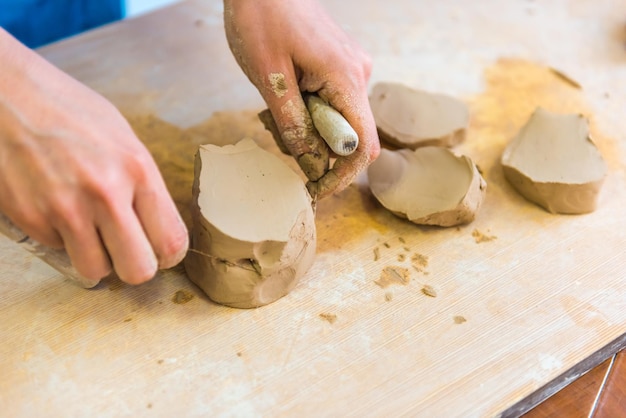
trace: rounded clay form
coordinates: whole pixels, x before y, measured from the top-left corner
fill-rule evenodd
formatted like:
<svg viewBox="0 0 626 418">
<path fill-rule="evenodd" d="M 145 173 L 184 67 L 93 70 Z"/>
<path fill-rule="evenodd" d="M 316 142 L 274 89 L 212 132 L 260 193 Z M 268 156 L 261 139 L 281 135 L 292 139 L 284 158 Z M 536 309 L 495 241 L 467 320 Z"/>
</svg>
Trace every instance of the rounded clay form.
<svg viewBox="0 0 626 418">
<path fill-rule="evenodd" d="M 509 182 L 521 195 L 552 213 L 576 214 L 590 212 L 596 209 L 599 192 L 607 172 L 607 167 L 598 149 L 590 138 L 587 120 L 581 114 L 554 114 L 542 108 L 537 108 L 528 121 L 515 138 L 507 145 L 501 160 L 505 176 Z"/>
<path fill-rule="evenodd" d="M 196 156 L 192 211 L 193 223 L 191 249 L 185 260 L 185 268 L 190 279 L 205 291 L 209 298 L 218 303 L 237 308 L 251 308 L 266 305 L 287 294 L 313 263 L 316 244 L 316 232 L 311 199 L 302 180 L 276 156 L 262 149 L 253 140 L 245 139 L 236 144 L 222 147 L 211 145 L 201 145 Z"/>
<path fill-rule="evenodd" d="M 465 135 L 469 122 L 469 111 L 466 104 L 452 97 L 440 94 L 435 94 L 414 89 L 400 83 L 380 82 L 373 87 L 370 97 L 370 103 L 381 140 L 398 147 L 414 149 L 421 146 L 435 145 L 451 147 L 460 143 L 465 139 Z"/>
<path fill-rule="evenodd" d="M 456 155 L 446 148 L 429 146 L 411 150 L 405 149 L 394 151 L 382 149 L 379 157 L 368 168 L 369 185 L 373 194 L 383 206 L 398 216 L 405 218 L 417 224 L 445 226 L 450 226 L 472 222 L 482 202 L 486 191 L 486 183 L 469 157 Z"/>
</svg>

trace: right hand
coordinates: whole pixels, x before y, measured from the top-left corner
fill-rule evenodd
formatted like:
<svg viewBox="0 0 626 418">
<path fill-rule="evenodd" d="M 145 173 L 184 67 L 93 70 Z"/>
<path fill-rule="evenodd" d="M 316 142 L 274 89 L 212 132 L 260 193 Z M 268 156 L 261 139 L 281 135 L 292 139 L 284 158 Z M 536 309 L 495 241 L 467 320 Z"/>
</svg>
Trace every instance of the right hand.
<svg viewBox="0 0 626 418">
<path fill-rule="evenodd" d="M 188 245 L 188 234 L 153 159 L 118 110 L 103 97 L 70 77 L 21 44 L 0 28 L 0 60 L 2 67 L 0 74 L 0 210 L 33 239 L 53 248 L 65 248 L 78 272 L 90 279 L 100 279 L 114 270 L 123 281 L 134 284 L 150 280 L 159 268 L 173 267 L 185 256 Z"/>
</svg>

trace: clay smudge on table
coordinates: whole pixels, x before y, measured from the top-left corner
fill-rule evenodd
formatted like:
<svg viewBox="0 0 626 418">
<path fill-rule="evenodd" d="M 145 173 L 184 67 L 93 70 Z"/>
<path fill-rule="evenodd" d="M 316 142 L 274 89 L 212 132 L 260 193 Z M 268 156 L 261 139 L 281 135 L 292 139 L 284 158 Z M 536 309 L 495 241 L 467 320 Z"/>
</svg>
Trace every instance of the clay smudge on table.
<svg viewBox="0 0 626 418">
<path fill-rule="evenodd" d="M 423 273 L 425 273 L 425 270 L 428 265 L 429 260 L 428 256 L 418 253 L 414 253 L 411 258 L 411 264 L 414 269 L 418 272 Z"/>
<path fill-rule="evenodd" d="M 410 281 L 410 275 L 409 270 L 403 267 L 395 266 L 387 266 L 382 270 L 380 278 L 374 281 L 375 284 L 382 288 L 385 288 L 392 285 L 396 284 L 403 285 L 407 285 Z"/>
<path fill-rule="evenodd" d="M 467 319 L 465 317 L 458 315 L 453 317 L 453 320 L 455 324 L 461 324 L 467 322 Z"/>
<path fill-rule="evenodd" d="M 488 235 L 482 232 L 477 229 L 472 230 L 472 237 L 474 237 L 476 243 L 478 244 L 486 242 L 489 242 L 497 239 L 497 236 L 493 235 Z"/>
<path fill-rule="evenodd" d="M 433 287 L 430 285 L 424 285 L 421 290 L 424 295 L 434 298 L 437 297 L 437 292 L 434 287 Z"/>
<path fill-rule="evenodd" d="M 324 320 L 331 324 L 334 324 L 337 320 L 337 316 L 336 314 L 328 313 L 323 313 L 319 314 L 319 317 Z"/>
<path fill-rule="evenodd" d="M 173 303 L 182 305 L 187 303 L 193 299 L 194 299 L 194 295 L 190 292 L 181 289 L 176 292 L 173 296 L 171 300 Z"/>
</svg>

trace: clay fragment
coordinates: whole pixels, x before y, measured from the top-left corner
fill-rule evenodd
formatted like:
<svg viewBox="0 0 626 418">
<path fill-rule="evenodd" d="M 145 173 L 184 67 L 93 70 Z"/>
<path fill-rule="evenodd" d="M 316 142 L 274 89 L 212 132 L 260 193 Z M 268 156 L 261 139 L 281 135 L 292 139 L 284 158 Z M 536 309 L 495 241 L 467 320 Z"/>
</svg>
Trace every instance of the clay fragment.
<svg viewBox="0 0 626 418">
<path fill-rule="evenodd" d="M 466 104 L 450 96 L 431 93 L 414 89 L 400 83 L 381 82 L 374 85 L 370 98 L 370 103 L 381 140 L 397 147 L 415 149 L 422 146 L 434 145 L 447 147 L 451 147 L 460 143 L 464 140 L 469 121 L 469 111 Z"/>
<path fill-rule="evenodd" d="M 369 185 L 373 194 L 382 205 L 396 215 L 409 220 L 417 224 L 447 226 L 469 223 L 474 220 L 486 193 L 486 184 L 472 160 L 466 156 L 458 156 L 446 148 L 429 146 L 419 148 L 413 151 L 406 149 L 394 151 L 382 149 L 379 157 L 368 168 Z"/>
<path fill-rule="evenodd" d="M 596 209 L 600 190 L 607 173 L 606 163 L 590 137 L 588 123 L 584 116 L 579 114 L 557 114 L 538 107 L 515 138 L 506 146 L 501 161 L 505 177 L 509 182 L 521 195 L 552 213 L 575 214 L 591 212 Z"/>
<path fill-rule="evenodd" d="M 287 294 L 311 266 L 315 255 L 316 233 L 311 199 L 302 180 L 279 158 L 257 146 L 253 140 L 245 139 L 233 146 L 201 145 L 196 156 L 192 209 L 193 224 L 191 248 L 185 260 L 187 275 L 215 302 L 237 308 L 251 308 L 266 305 Z"/>
</svg>

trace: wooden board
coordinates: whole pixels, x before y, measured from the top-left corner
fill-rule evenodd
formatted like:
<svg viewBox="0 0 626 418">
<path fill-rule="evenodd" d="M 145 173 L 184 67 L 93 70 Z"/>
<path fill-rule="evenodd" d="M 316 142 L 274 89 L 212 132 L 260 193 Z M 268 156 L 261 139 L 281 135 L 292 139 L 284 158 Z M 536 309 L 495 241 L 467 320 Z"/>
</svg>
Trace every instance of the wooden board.
<svg viewBox="0 0 626 418">
<path fill-rule="evenodd" d="M 319 203 L 317 218 L 319 245 L 317 259 L 310 272 L 290 295 L 260 310 L 238 310 L 215 305 L 187 280 L 181 267 L 164 272 L 149 283 L 135 288 L 110 279 L 90 290 L 81 289 L 6 238 L 0 241 L 0 408 L 6 416 L 103 416 L 170 415 L 371 416 L 407 414 L 413 416 L 489 416 L 513 414 L 524 399 L 576 366 L 626 333 L 626 222 L 622 208 L 626 200 L 626 120 L 622 117 L 626 102 L 626 35 L 621 17 L 626 11 L 623 1 L 555 1 L 548 3 L 491 0 L 464 4 L 453 1 L 326 1 L 329 11 L 373 54 L 373 81 L 388 80 L 455 95 L 469 102 L 473 118 L 467 142 L 461 149 L 477 160 L 489 185 L 484 207 L 475 223 L 458 229 L 419 228 L 387 213 L 371 198 L 364 175 L 342 194 Z M 114 101 L 153 153 L 186 220 L 193 152 L 200 142 L 228 143 L 246 135 L 275 151 L 255 114 L 264 104 L 230 57 L 221 28 L 221 2 L 196 0 L 88 33 L 40 50 L 45 57 Z M 580 111 L 592 118 L 592 131 L 610 169 L 596 213 L 580 216 L 552 216 L 518 196 L 504 180 L 497 160 L 503 148 L 537 104 L 559 111 Z M 375 284 L 384 266 L 401 265 L 411 270 L 411 283 L 383 289 Z M 179 290 L 195 296 L 185 304 L 172 302 Z M 579 90 L 549 67 L 569 75 L 583 86 Z M 425 296 L 420 289 L 427 283 L 437 290 L 437 298 Z M 421 265 L 411 266 L 414 254 L 423 256 Z M 480 234 L 494 239 L 477 242 Z"/>
</svg>

